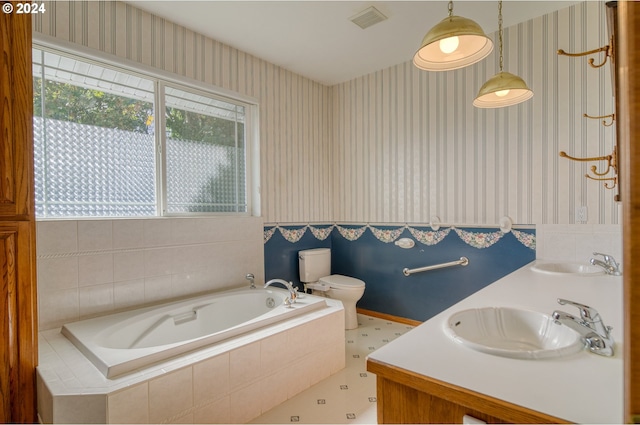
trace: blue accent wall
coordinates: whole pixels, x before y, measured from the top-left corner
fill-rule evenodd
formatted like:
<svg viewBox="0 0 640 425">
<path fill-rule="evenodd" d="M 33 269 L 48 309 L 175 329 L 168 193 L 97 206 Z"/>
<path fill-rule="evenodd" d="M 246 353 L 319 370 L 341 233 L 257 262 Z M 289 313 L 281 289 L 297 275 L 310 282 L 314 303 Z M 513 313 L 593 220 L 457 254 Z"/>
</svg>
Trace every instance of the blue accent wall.
<svg viewBox="0 0 640 425">
<path fill-rule="evenodd" d="M 289 242 L 282 236 L 280 232 L 275 232 L 274 234 L 265 245 L 264 251 L 265 261 L 265 281 L 276 278 L 282 279 L 293 282 L 295 286 L 302 288 L 299 277 L 298 258 L 297 251 L 316 248 L 331 248 L 331 236 L 323 241 L 317 239 L 311 232 L 307 231 L 300 240 L 294 243 Z M 304 226 L 287 226 L 287 229 L 299 229 Z"/>
<path fill-rule="evenodd" d="M 304 249 L 327 247 L 332 249 L 332 274 L 342 274 L 363 280 L 366 285 L 364 296 L 357 304 L 360 308 L 420 321 L 424 321 L 502 277 L 535 260 L 535 250 L 524 245 L 511 233 L 507 233 L 491 246 L 479 249 L 462 240 L 453 230 L 441 241 L 433 246 L 417 242 L 413 248 L 403 249 L 392 243 L 381 242 L 368 228 L 357 240 L 348 240 L 334 228 L 329 238 L 321 242 L 308 231 L 295 243 L 289 242 L 277 231 L 265 244 L 265 279 L 282 278 L 299 284 L 297 252 Z M 458 260 L 463 256 L 469 259 L 468 266 L 456 266 L 404 276 L 403 268 L 415 268 Z M 499 229 L 463 228 L 469 232 L 494 232 Z M 399 237 L 415 239 L 406 228 Z M 520 232 L 535 234 L 534 229 Z M 384 225 L 376 228 L 385 229 Z"/>
</svg>

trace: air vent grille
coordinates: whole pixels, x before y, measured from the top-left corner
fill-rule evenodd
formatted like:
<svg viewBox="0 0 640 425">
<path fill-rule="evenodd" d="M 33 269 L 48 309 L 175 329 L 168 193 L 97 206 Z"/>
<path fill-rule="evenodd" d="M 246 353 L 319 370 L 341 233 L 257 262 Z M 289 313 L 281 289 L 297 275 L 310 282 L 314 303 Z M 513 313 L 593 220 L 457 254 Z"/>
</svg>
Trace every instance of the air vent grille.
<svg viewBox="0 0 640 425">
<path fill-rule="evenodd" d="M 361 28 L 365 29 L 371 26 L 387 19 L 387 17 L 374 7 L 372 6 L 354 16 L 349 19 Z"/>
</svg>

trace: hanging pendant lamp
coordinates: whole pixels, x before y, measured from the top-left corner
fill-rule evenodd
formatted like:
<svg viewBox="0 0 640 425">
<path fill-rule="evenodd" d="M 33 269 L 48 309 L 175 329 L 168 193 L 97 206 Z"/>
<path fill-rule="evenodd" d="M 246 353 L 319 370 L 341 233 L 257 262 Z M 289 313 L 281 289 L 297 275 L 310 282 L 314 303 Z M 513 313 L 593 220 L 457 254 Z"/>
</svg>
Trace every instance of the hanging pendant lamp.
<svg viewBox="0 0 640 425">
<path fill-rule="evenodd" d="M 431 71 L 444 71 L 458 69 L 476 63 L 490 54 L 493 49 L 493 42 L 484 33 L 481 27 L 473 20 L 453 15 L 453 2 L 449 0 L 448 7 L 449 16 L 433 27 L 425 36 L 420 48 L 415 54 L 413 60 L 414 65 L 421 69 Z"/>
<path fill-rule="evenodd" d="M 499 18 L 498 16 L 499 30 L 499 64 L 500 72 L 485 82 L 480 89 L 478 94 L 473 103 L 473 105 L 479 108 L 496 108 L 514 105 L 525 101 L 533 97 L 533 93 L 528 87 L 522 78 L 503 70 L 503 40 L 502 17 L 502 0 L 499 0 L 498 4 Z"/>
</svg>

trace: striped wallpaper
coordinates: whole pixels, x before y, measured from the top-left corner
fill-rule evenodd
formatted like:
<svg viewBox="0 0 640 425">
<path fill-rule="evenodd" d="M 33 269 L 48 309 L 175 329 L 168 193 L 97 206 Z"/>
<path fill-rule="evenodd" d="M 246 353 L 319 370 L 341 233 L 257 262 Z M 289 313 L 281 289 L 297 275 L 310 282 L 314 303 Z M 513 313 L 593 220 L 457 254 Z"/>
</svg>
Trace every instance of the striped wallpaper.
<svg viewBox="0 0 640 425">
<path fill-rule="evenodd" d="M 261 194 L 262 215 L 266 221 L 306 222 L 311 221 L 331 221 L 331 174 L 328 170 L 331 145 L 331 89 L 294 73 L 124 3 L 113 1 L 48 1 L 45 15 L 34 15 L 34 32 L 83 46 L 235 92 L 258 99 L 260 112 Z"/>
<path fill-rule="evenodd" d="M 496 224 L 506 214 L 519 224 L 574 223 L 576 206 L 587 206 L 589 224 L 618 223 L 618 207 L 613 200 L 614 191 L 605 189 L 600 182 L 589 181 L 582 176 L 588 171 L 588 164 L 571 162 L 557 155 L 561 149 L 574 156 L 597 156 L 612 153 L 615 128 L 602 126 L 599 120 L 587 120 L 581 114 L 602 115 L 612 113 L 614 105 L 609 66 L 592 70 L 583 59 L 560 57 L 555 53 L 560 47 L 569 52 L 590 50 L 608 43 L 604 3 L 586 2 L 504 30 L 504 69 L 522 77 L 534 91 L 534 98 L 525 104 L 494 110 L 474 109 L 472 102 L 481 84 L 499 71 L 497 48 L 486 60 L 465 69 L 447 72 L 425 72 L 414 67 L 410 61 L 333 87 L 334 121 L 333 159 L 334 169 L 334 220 L 338 222 L 429 222 L 431 216 L 438 216 L 443 223 Z M 505 14 L 512 4 L 505 3 Z"/>
<path fill-rule="evenodd" d="M 467 224 L 495 224 L 506 214 L 519 224 L 573 223 L 576 206 L 588 206 L 589 224 L 618 223 L 618 214 L 612 191 L 582 177 L 589 167 L 557 157 L 560 149 L 577 156 L 593 156 L 611 153 L 615 130 L 583 118 L 582 114 L 602 115 L 614 111 L 609 66 L 597 70 L 589 68 L 584 60 L 556 56 L 555 50 L 580 51 L 606 45 L 607 35 L 603 2 L 587 2 L 505 29 L 505 69 L 524 77 L 536 95 L 527 104 L 498 110 L 477 110 L 470 105 L 481 84 L 497 72 L 497 54 L 467 69 L 443 73 L 419 72 L 409 61 L 330 88 L 122 2 L 88 1 L 48 1 L 46 15 L 35 15 L 33 31 L 256 98 L 260 106 L 261 196 L 262 215 L 266 223 L 350 222 L 427 223 L 434 214 L 444 223 Z"/>
</svg>

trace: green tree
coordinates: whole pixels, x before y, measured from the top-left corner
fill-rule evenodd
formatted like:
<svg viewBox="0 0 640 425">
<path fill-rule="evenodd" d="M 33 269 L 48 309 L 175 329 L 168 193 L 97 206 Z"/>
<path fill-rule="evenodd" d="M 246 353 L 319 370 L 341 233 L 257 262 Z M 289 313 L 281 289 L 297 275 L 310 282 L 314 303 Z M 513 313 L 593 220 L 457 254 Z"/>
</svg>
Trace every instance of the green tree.
<svg viewBox="0 0 640 425">
<path fill-rule="evenodd" d="M 153 124 L 153 107 L 152 103 L 112 94 L 67 83 L 46 80 L 44 88 L 44 114 L 46 118 L 83 124 L 143 133 L 147 133 L 149 126 Z M 236 122 L 234 121 L 175 108 L 166 107 L 166 130 L 172 139 L 202 141 L 218 145 L 236 146 Z M 34 115 L 39 117 L 43 115 L 43 100 L 42 79 L 34 76 Z M 244 125 L 238 122 L 238 140 L 241 148 L 244 140 Z"/>
<path fill-rule="evenodd" d="M 183 140 L 203 141 L 212 143 L 218 145 L 231 146 L 235 146 L 236 139 L 235 130 L 235 121 L 220 118 L 175 108 L 166 107 L 166 127 L 171 138 Z M 238 137 L 241 146 L 243 141 L 242 129 L 242 125 L 239 123 L 238 128 L 239 133 Z"/>
<path fill-rule="evenodd" d="M 45 100 L 44 105 L 44 113 L 46 118 L 77 123 L 124 130 L 143 133 L 147 133 L 148 126 L 153 108 L 152 103 L 116 95 L 93 89 L 89 89 L 75 85 L 47 80 L 44 89 Z M 43 115 L 42 100 L 42 78 L 34 78 L 34 115 L 39 117 Z"/>
</svg>

